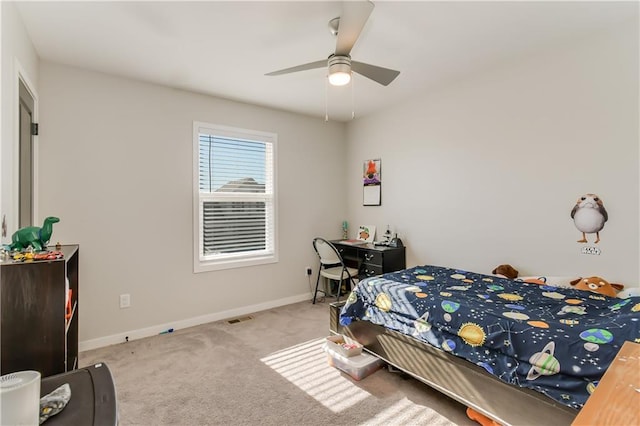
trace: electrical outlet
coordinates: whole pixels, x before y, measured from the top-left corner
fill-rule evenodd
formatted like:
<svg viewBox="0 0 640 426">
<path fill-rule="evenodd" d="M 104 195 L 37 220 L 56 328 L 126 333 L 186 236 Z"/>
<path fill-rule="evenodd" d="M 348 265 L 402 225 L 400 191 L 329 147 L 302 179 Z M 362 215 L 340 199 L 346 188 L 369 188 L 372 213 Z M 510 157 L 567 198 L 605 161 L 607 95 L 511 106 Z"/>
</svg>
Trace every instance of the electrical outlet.
<svg viewBox="0 0 640 426">
<path fill-rule="evenodd" d="M 125 308 L 129 308 L 131 305 L 130 294 L 121 294 L 120 297 L 120 307 L 121 309 Z"/>
<path fill-rule="evenodd" d="M 305 272 L 307 276 L 313 275 L 312 274 L 312 268 L 310 267 L 306 267 Z"/>
</svg>

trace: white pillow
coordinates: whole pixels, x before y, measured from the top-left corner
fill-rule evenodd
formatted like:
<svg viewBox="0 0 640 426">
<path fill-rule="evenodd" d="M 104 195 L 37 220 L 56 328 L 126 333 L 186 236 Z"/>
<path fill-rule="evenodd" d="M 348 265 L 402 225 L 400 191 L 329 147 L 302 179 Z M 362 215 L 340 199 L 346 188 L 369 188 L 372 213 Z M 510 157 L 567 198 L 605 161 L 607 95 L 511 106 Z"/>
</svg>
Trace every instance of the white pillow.
<svg viewBox="0 0 640 426">
<path fill-rule="evenodd" d="M 640 287 L 629 287 L 631 288 L 627 288 L 622 291 L 618 293 L 617 297 L 620 298 L 625 299 L 631 297 L 636 297 L 640 296 Z"/>
<path fill-rule="evenodd" d="M 528 279 L 542 279 L 546 278 L 546 284 L 562 288 L 572 288 L 571 282 L 579 278 L 579 277 L 556 276 L 552 276 L 546 277 L 541 275 L 539 276 L 519 277 L 516 279 L 524 281 Z M 618 293 L 617 297 L 624 299 L 631 297 L 640 297 L 640 287 L 629 287 L 631 288 L 626 288 L 622 291 Z"/>
</svg>

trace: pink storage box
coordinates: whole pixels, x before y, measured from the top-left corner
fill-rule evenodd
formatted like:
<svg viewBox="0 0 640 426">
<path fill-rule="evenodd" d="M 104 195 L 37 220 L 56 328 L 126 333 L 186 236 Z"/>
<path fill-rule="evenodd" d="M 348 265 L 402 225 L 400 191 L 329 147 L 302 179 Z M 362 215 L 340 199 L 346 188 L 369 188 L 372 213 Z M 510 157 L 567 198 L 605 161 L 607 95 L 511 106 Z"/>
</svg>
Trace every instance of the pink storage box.
<svg viewBox="0 0 640 426">
<path fill-rule="evenodd" d="M 333 350 L 328 346 L 324 346 L 328 356 L 328 364 L 346 373 L 354 379 L 359 381 L 381 368 L 384 364 L 384 360 L 365 352 L 357 356 L 346 357 Z"/>
</svg>

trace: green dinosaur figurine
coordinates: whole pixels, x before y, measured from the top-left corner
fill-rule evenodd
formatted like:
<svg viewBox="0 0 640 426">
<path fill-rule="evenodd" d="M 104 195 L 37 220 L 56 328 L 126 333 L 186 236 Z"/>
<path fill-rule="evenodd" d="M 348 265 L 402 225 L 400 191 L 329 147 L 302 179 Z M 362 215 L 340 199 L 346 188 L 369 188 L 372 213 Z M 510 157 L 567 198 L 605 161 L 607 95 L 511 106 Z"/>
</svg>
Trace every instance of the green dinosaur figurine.
<svg viewBox="0 0 640 426">
<path fill-rule="evenodd" d="M 45 247 L 46 247 L 51 237 L 53 229 L 53 224 L 58 222 L 61 220 L 56 217 L 47 217 L 44 222 L 42 227 L 32 226 L 19 229 L 12 236 L 12 243 L 10 246 L 11 250 L 21 250 L 26 248 L 31 245 L 35 251 L 40 251 Z"/>
</svg>

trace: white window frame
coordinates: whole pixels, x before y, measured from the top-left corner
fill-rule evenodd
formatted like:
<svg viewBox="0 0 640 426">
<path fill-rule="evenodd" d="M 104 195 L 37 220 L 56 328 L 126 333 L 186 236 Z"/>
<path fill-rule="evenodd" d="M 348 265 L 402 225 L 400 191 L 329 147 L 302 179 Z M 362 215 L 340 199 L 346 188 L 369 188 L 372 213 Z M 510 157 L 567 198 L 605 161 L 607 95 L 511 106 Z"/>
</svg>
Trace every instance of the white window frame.
<svg viewBox="0 0 640 426">
<path fill-rule="evenodd" d="M 193 125 L 193 249 L 194 273 L 252 266 L 278 262 L 277 188 L 277 134 L 273 133 L 243 129 L 195 121 Z M 267 239 L 271 241 L 270 248 L 266 251 L 229 254 L 203 255 L 203 226 L 202 209 L 203 203 L 214 199 L 232 201 L 241 197 L 246 197 L 248 194 L 226 193 L 218 193 L 214 195 L 200 192 L 199 185 L 199 138 L 200 132 L 222 137 L 263 142 L 271 145 L 272 153 L 271 163 L 272 175 L 272 193 L 254 193 L 250 195 L 256 201 L 267 201 L 272 203 L 271 216 L 267 208 L 267 222 L 272 221 L 271 226 L 266 227 L 272 229 L 272 235 L 267 235 Z"/>
</svg>

